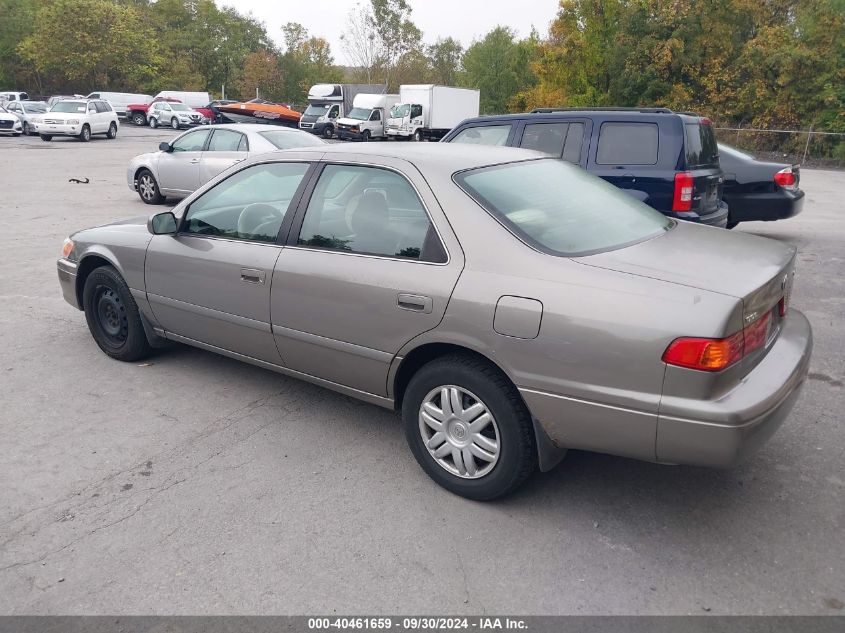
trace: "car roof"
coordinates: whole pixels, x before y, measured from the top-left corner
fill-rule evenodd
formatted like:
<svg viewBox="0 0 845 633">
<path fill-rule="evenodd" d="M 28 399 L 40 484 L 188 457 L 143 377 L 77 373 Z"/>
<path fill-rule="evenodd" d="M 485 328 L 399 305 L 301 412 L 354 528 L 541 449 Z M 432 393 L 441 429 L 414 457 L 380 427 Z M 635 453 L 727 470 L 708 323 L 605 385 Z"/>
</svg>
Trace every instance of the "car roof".
<svg viewBox="0 0 845 633">
<path fill-rule="evenodd" d="M 485 122 L 504 122 L 528 120 L 534 121 L 553 120 L 576 117 L 605 120 L 612 120 L 621 119 L 630 120 L 640 118 L 652 119 L 656 117 L 677 117 L 685 121 L 697 120 L 702 117 L 696 114 L 685 112 L 677 112 L 665 109 L 656 108 L 634 109 L 619 108 L 593 109 L 588 108 L 580 109 L 562 109 L 546 109 L 542 111 L 499 115 L 486 115 L 465 119 L 460 125 Z"/>
<path fill-rule="evenodd" d="M 294 149 L 298 153 L 319 154 L 323 161 L 341 160 L 350 155 L 360 155 L 405 160 L 423 170 L 434 171 L 443 171 L 450 174 L 458 171 L 510 162 L 543 158 L 548 158 L 547 154 L 525 149 L 457 143 L 424 143 L 382 142 L 378 143 L 332 144 Z M 288 150 L 282 150 L 278 154 L 280 159 Z"/>
<path fill-rule="evenodd" d="M 212 126 L 204 126 L 200 128 L 195 128 L 191 131 L 198 129 L 229 129 L 245 133 L 251 132 L 278 131 L 286 133 L 292 133 L 313 135 L 309 132 L 280 125 L 249 123 L 227 123 L 223 124 L 216 124 Z"/>
</svg>

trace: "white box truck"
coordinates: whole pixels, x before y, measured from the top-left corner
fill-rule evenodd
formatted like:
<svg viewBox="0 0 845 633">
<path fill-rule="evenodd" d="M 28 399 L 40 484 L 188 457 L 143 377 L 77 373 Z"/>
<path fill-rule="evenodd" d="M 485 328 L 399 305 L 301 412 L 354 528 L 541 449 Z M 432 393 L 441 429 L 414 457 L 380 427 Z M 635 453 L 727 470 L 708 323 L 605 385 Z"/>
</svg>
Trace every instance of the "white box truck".
<svg viewBox="0 0 845 633">
<path fill-rule="evenodd" d="M 399 94 L 370 94 L 360 93 L 353 99 L 353 107 L 346 117 L 336 119 L 336 133 L 339 139 L 367 141 L 374 139 L 386 137 L 387 116 L 393 106 L 399 102 L 400 98 Z"/>
<path fill-rule="evenodd" d="M 438 140 L 456 125 L 464 119 L 479 116 L 480 94 L 478 90 L 426 84 L 420 85 L 400 85 L 400 101 L 390 112 L 387 132 L 388 138 L 423 140 Z"/>
<path fill-rule="evenodd" d="M 354 97 L 360 93 L 375 94 L 386 93 L 386 85 L 380 84 L 316 84 L 310 88 L 307 98 L 309 105 L 301 117 L 299 123 L 299 128 L 330 139 L 335 134 L 336 121 L 352 110 Z"/>
</svg>

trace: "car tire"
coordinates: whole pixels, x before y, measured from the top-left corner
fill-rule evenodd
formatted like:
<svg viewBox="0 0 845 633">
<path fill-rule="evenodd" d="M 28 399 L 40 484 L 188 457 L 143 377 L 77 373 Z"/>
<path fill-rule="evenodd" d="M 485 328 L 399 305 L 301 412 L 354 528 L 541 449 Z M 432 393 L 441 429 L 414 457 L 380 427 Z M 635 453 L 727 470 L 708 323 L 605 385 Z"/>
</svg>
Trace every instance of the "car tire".
<svg viewBox="0 0 845 633">
<path fill-rule="evenodd" d="M 147 119 L 145 115 L 141 112 L 135 112 L 132 116 L 132 120 L 134 124 L 139 126 L 143 126 L 147 124 Z"/>
<path fill-rule="evenodd" d="M 153 117 L 149 118 L 149 123 L 150 127 L 154 129 L 158 127 L 158 122 L 157 118 Z"/>
<path fill-rule="evenodd" d="M 416 142 L 421 142 L 424 140 L 421 131 L 419 129 L 414 132 L 413 139 Z"/>
<path fill-rule="evenodd" d="M 467 498 L 481 501 L 494 499 L 515 490 L 537 469 L 538 461 L 532 419 L 516 387 L 499 369 L 483 359 L 467 355 L 451 355 L 435 359 L 418 370 L 410 380 L 403 398 L 402 415 L 407 443 L 418 462 L 434 481 L 451 492 Z M 438 412 L 438 403 L 442 424 L 439 431 L 425 421 L 429 411 Z M 444 388 L 450 396 L 449 411 L 445 411 L 441 394 Z M 453 397 L 460 403 L 461 414 L 451 415 Z M 487 424 L 474 430 L 472 424 L 478 424 L 489 413 Z M 438 449 L 445 453 L 438 456 Z M 432 415 L 428 417 L 438 423 Z"/>
<path fill-rule="evenodd" d="M 84 124 L 78 137 L 82 142 L 89 142 L 91 139 L 91 132 L 89 124 Z"/>
<path fill-rule="evenodd" d="M 53 137 L 52 135 L 47 135 L 41 134 L 40 137 L 43 141 L 51 141 Z"/>
<path fill-rule="evenodd" d="M 145 334 L 139 310 L 128 286 L 118 272 L 112 266 L 103 266 L 92 271 L 86 279 L 83 291 L 83 305 L 87 323 L 92 336 L 102 351 L 112 358 L 126 362 L 137 361 L 149 355 L 151 348 Z"/>
<path fill-rule="evenodd" d="M 172 129 L 177 130 L 179 129 L 179 122 L 177 118 L 173 117 L 171 120 L 171 125 Z"/>
<path fill-rule="evenodd" d="M 22 127 L 22 133 L 24 136 L 28 136 L 32 134 L 31 130 L 28 124 L 28 122 L 24 121 Z"/>
<path fill-rule="evenodd" d="M 166 197 L 161 194 L 157 181 L 152 173 L 148 169 L 144 169 L 138 173 L 137 180 L 137 191 L 142 201 L 147 204 L 156 205 L 163 203 Z"/>
<path fill-rule="evenodd" d="M 369 130 L 364 130 L 362 133 L 361 137 L 361 141 L 364 142 L 369 142 L 371 139 L 371 135 Z"/>
<path fill-rule="evenodd" d="M 107 132 L 107 138 L 110 139 L 116 139 L 117 134 L 118 130 L 117 126 L 118 125 L 113 122 L 112 122 L 109 127 L 109 128 Z"/>
<path fill-rule="evenodd" d="M 13 132 L 12 135 L 13 137 L 17 137 L 21 136 L 21 133 L 15 132 Z"/>
<path fill-rule="evenodd" d="M 331 139 L 334 133 L 334 131 L 333 126 L 329 125 L 327 125 L 324 129 L 323 133 L 323 137 L 326 139 Z"/>
</svg>

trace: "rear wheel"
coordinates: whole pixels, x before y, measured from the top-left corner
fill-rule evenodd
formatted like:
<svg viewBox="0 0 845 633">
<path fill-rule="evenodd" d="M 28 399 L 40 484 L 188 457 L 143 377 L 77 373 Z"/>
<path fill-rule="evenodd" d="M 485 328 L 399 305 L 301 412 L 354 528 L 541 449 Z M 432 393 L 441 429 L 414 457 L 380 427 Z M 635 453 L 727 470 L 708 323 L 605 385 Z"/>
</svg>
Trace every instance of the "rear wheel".
<svg viewBox="0 0 845 633">
<path fill-rule="evenodd" d="M 112 122 L 108 130 L 107 134 L 107 138 L 110 139 L 115 139 L 117 135 L 118 128 L 116 123 Z"/>
<path fill-rule="evenodd" d="M 451 492 L 474 500 L 489 500 L 508 493 L 520 486 L 537 468 L 536 444 L 530 415 L 515 387 L 501 371 L 486 361 L 471 356 L 455 355 L 434 360 L 421 368 L 412 378 L 404 395 L 402 413 L 407 441 L 417 461 L 432 479 Z"/>
<path fill-rule="evenodd" d="M 41 134 L 40 137 L 43 141 L 51 141 L 53 137 L 54 136 L 50 135 Z"/>
<path fill-rule="evenodd" d="M 137 305 L 126 283 L 117 271 L 110 266 L 103 266 L 92 271 L 86 280 L 83 292 L 83 304 L 87 323 L 92 336 L 104 353 L 118 360 L 129 362 L 138 360 L 148 355 L 151 349 L 147 340 Z"/>
<path fill-rule="evenodd" d="M 135 125 L 142 126 L 146 125 L 147 122 L 146 117 L 142 112 L 135 112 L 132 116 L 132 120 Z"/>
<path fill-rule="evenodd" d="M 148 170 L 144 169 L 137 175 L 137 189 L 140 197 L 144 203 L 154 205 L 164 203 L 165 197 L 161 194 L 156 180 L 152 173 Z"/>
<path fill-rule="evenodd" d="M 87 142 L 91 140 L 91 132 L 89 124 L 84 124 L 81 131 L 79 135 L 79 139 L 83 142 Z"/>
</svg>

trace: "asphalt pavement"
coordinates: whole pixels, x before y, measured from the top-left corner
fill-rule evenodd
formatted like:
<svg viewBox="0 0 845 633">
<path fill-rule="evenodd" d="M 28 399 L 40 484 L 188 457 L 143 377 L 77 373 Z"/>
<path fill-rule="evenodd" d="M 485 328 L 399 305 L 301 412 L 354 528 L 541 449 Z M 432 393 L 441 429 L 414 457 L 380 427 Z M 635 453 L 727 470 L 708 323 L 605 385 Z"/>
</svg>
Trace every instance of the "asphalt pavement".
<svg viewBox="0 0 845 633">
<path fill-rule="evenodd" d="M 845 172 L 802 170 L 801 186 L 808 194 L 803 214 L 791 220 L 736 228 L 797 245 L 800 254 L 792 305 L 808 314 L 817 342 L 808 383 L 789 420 L 760 452 L 734 470 L 670 467 L 573 450 L 551 473 L 537 474 L 517 493 L 494 503 L 473 503 L 442 490 L 420 470 L 406 446 L 397 415 L 275 373 L 192 348 L 174 347 L 142 363 L 125 364 L 108 359 L 91 340 L 84 317 L 61 299 L 55 265 L 64 237 L 78 229 L 152 211 L 124 183 L 127 160 L 172 137 L 174 132 L 123 125 L 116 141 L 24 138 L 0 138 L 0 196 L 3 221 L 0 267 L 0 378 L 0 614 L 373 614 L 845 614 Z"/>
</svg>

